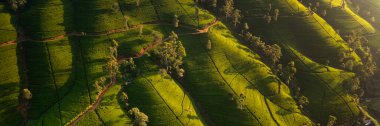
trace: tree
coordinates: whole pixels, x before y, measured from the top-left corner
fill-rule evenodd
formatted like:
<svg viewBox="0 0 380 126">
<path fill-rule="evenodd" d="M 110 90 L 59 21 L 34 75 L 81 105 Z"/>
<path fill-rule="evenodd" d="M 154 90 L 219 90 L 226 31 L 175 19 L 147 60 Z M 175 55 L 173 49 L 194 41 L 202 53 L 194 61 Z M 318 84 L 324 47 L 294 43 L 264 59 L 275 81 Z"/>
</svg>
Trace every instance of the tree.
<svg viewBox="0 0 380 126">
<path fill-rule="evenodd" d="M 174 27 L 177 28 L 179 25 L 179 20 L 177 15 L 175 13 L 173 20 Z"/>
<path fill-rule="evenodd" d="M 179 78 L 182 78 L 184 76 L 185 70 L 182 68 L 178 68 L 177 70 L 177 74 Z"/>
<path fill-rule="evenodd" d="M 245 101 L 246 97 L 245 95 L 241 93 L 239 96 L 238 105 L 239 105 L 238 108 L 242 110 L 244 107 L 243 106 L 245 105 Z"/>
<path fill-rule="evenodd" d="M 22 97 L 27 100 L 33 99 L 32 98 L 32 94 L 29 89 L 25 88 L 22 90 Z"/>
<path fill-rule="evenodd" d="M 264 18 L 266 19 L 267 23 L 270 23 L 272 18 L 270 15 L 265 15 Z"/>
<path fill-rule="evenodd" d="M 134 122 L 136 125 L 141 126 L 147 126 L 147 123 L 149 120 L 148 116 L 142 112 L 140 112 L 138 108 L 135 107 L 128 111 L 129 115 L 133 116 Z"/>
<path fill-rule="evenodd" d="M 250 28 L 247 22 L 245 22 L 243 26 L 243 30 L 246 31 L 248 31 Z"/>
<path fill-rule="evenodd" d="M 141 2 L 141 0 L 136 0 L 136 6 L 139 7 Z"/>
<path fill-rule="evenodd" d="M 360 89 L 360 81 L 358 77 L 354 77 L 356 78 L 352 78 L 346 81 L 349 81 L 347 82 L 349 87 L 350 92 L 353 93 Z"/>
<path fill-rule="evenodd" d="M 262 41 L 260 37 L 253 36 L 250 41 L 251 43 L 251 45 L 254 49 L 259 51 L 264 49 L 266 44 L 264 44 L 266 43 Z"/>
<path fill-rule="evenodd" d="M 279 9 L 275 9 L 274 12 L 274 18 L 273 16 L 274 21 L 277 21 L 278 19 L 279 13 Z"/>
<path fill-rule="evenodd" d="M 295 68 L 295 63 L 294 61 L 290 61 L 284 70 L 284 79 L 288 85 L 289 84 L 290 84 L 291 81 L 295 75 L 297 71 L 296 66 Z"/>
<path fill-rule="evenodd" d="M 269 13 L 272 9 L 272 4 L 270 2 L 268 5 L 268 11 Z"/>
<path fill-rule="evenodd" d="M 298 102 L 301 109 L 305 106 L 309 104 L 309 101 L 307 97 L 302 95 L 303 96 L 299 97 Z"/>
<path fill-rule="evenodd" d="M 348 59 L 345 63 L 345 68 L 351 71 L 353 71 L 354 65 L 355 65 L 353 60 L 352 59 Z"/>
<path fill-rule="evenodd" d="M 144 27 L 141 23 L 139 26 L 139 36 L 142 36 L 143 32 L 143 27 Z"/>
<path fill-rule="evenodd" d="M 119 45 L 117 41 L 113 39 L 112 42 L 113 53 L 114 52 L 113 54 L 116 58 L 118 56 L 117 47 L 118 49 Z"/>
<path fill-rule="evenodd" d="M 360 11 L 360 6 L 358 4 L 355 8 L 355 12 L 358 14 Z"/>
<path fill-rule="evenodd" d="M 222 8 L 223 12 L 224 11 L 226 19 L 232 15 L 234 9 L 233 5 L 234 7 L 234 3 L 233 0 L 226 0 L 224 6 Z"/>
<path fill-rule="evenodd" d="M 375 23 L 376 21 L 374 16 L 371 17 L 371 22 Z"/>
<path fill-rule="evenodd" d="M 166 69 L 159 69 L 159 73 L 160 73 L 162 79 L 166 77 L 167 76 L 167 72 Z"/>
<path fill-rule="evenodd" d="M 115 3 L 112 4 L 112 9 L 115 13 L 116 12 L 120 10 L 119 4 L 115 2 Z"/>
<path fill-rule="evenodd" d="M 168 72 L 170 73 L 174 72 L 177 73 L 178 77 L 182 78 L 185 71 L 180 67 L 183 63 L 183 57 L 187 56 L 186 55 L 186 51 L 182 44 L 182 42 L 177 40 L 178 37 L 173 31 L 170 36 L 170 40 L 162 43 L 161 45 L 154 50 L 153 54 L 159 59 L 161 64 L 165 67 Z"/>
<path fill-rule="evenodd" d="M 114 56 L 111 55 L 109 58 L 109 60 L 106 65 L 106 66 L 103 67 L 104 70 L 109 73 L 110 76 L 112 77 L 116 76 L 116 75 L 119 71 L 119 66 L 117 60 Z"/>
<path fill-rule="evenodd" d="M 270 61 L 271 67 L 273 68 L 275 67 L 275 63 L 276 65 L 279 61 L 282 55 L 281 47 L 276 44 L 272 45 L 269 45 L 265 46 L 264 53 L 269 59 Z"/>
<path fill-rule="evenodd" d="M 323 10 L 321 15 L 324 16 L 328 15 L 327 14 L 327 10 L 325 9 Z"/>
<path fill-rule="evenodd" d="M 208 40 L 207 45 L 206 46 L 207 50 L 211 50 L 212 46 L 211 40 Z"/>
<path fill-rule="evenodd" d="M 7 0 L 9 5 L 10 5 L 10 8 L 14 11 L 16 11 L 23 7 L 27 2 L 26 0 Z"/>
<path fill-rule="evenodd" d="M 217 7 L 217 0 L 211 0 L 211 6 L 215 8 Z"/>
<path fill-rule="evenodd" d="M 336 122 L 337 118 L 334 116 L 330 115 L 328 121 L 327 126 L 334 126 L 334 125 Z"/>
<path fill-rule="evenodd" d="M 239 22 L 240 24 L 240 20 L 242 16 L 241 15 L 241 11 L 237 9 L 236 9 L 233 11 L 232 18 L 233 21 L 235 28 Z"/>
</svg>

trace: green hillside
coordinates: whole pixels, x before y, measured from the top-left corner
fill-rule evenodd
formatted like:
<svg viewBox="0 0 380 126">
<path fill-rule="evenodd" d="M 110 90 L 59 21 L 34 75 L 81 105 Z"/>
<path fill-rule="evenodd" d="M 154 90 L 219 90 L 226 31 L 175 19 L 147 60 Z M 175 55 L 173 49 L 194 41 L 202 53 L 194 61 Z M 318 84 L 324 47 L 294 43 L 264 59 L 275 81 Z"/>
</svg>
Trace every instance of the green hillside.
<svg viewBox="0 0 380 126">
<path fill-rule="evenodd" d="M 342 0 L 316 0 L 201 0 L 197 1 L 189 0 L 0 0 L 0 125 L 19 126 L 120 126 L 124 125 L 131 126 L 253 126 L 355 126 L 368 124 L 378 126 L 379 108 L 377 78 L 379 74 L 376 63 L 380 64 L 380 54 L 378 45 L 380 24 L 371 17 L 377 18 L 379 1 L 374 0 L 360 1 L 356 0 L 348 1 L 341 8 Z M 358 48 L 354 47 L 353 41 L 358 42 Z M 351 36 L 352 31 L 361 31 Z M 360 11 L 356 10 L 356 5 L 360 5 Z M 372 14 L 365 14 L 369 9 Z"/>
</svg>

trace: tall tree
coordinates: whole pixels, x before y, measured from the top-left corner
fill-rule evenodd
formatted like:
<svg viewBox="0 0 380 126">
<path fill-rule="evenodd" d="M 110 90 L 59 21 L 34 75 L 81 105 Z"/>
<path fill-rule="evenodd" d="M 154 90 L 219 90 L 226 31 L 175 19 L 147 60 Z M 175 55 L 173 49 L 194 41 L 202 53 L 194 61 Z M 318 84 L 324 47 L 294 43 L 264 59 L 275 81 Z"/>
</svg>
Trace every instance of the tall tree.
<svg viewBox="0 0 380 126">
<path fill-rule="evenodd" d="M 291 84 L 290 83 L 294 77 L 297 71 L 296 66 L 295 68 L 295 63 L 294 61 L 290 61 L 284 70 L 284 80 L 285 80 L 287 84 Z"/>
<path fill-rule="evenodd" d="M 139 26 L 139 36 L 142 36 L 143 32 L 143 27 L 144 27 L 141 23 Z"/>
<path fill-rule="evenodd" d="M 274 12 L 274 16 L 273 17 L 274 21 L 277 21 L 278 19 L 279 13 L 279 9 L 275 9 Z"/>
<path fill-rule="evenodd" d="M 174 17 L 173 20 L 174 27 L 177 28 L 179 25 L 179 20 L 177 15 L 176 14 L 172 17 Z"/>
<path fill-rule="evenodd" d="M 309 104 L 309 101 L 307 97 L 302 95 L 302 96 L 298 98 L 298 102 L 301 109 L 305 106 Z"/>
<path fill-rule="evenodd" d="M 240 24 L 240 20 L 242 16 L 241 15 L 241 11 L 237 9 L 236 9 L 233 11 L 232 18 L 233 21 L 235 28 L 239 22 Z"/>
<path fill-rule="evenodd" d="M 27 2 L 27 0 L 7 0 L 9 5 L 10 5 L 10 8 L 14 11 L 16 11 L 23 7 Z"/>
<path fill-rule="evenodd" d="M 272 45 L 269 45 L 265 46 L 264 53 L 269 59 L 270 61 L 271 67 L 274 68 L 275 66 L 279 61 L 282 55 L 281 47 L 276 44 Z"/>
<path fill-rule="evenodd" d="M 217 0 L 211 0 L 211 6 L 215 8 L 217 7 Z"/>
<path fill-rule="evenodd" d="M 139 109 L 135 107 L 136 108 L 133 108 L 127 112 L 132 116 L 133 116 L 134 121 L 135 125 L 142 126 L 147 126 L 147 122 L 149 122 L 149 119 L 147 115 L 142 112 L 141 113 Z"/>
<path fill-rule="evenodd" d="M 234 4 L 233 0 L 226 0 L 224 6 L 222 8 L 223 12 L 224 11 L 226 19 L 232 15 L 234 8 Z"/>
<path fill-rule="evenodd" d="M 243 30 L 246 31 L 248 31 L 250 28 L 247 22 L 245 22 L 243 26 Z"/>
<path fill-rule="evenodd" d="M 328 121 L 327 126 L 334 126 L 334 125 L 336 122 L 337 118 L 334 116 L 330 115 Z"/>
<path fill-rule="evenodd" d="M 212 46 L 211 40 L 208 40 L 207 45 L 206 46 L 207 50 L 211 50 Z"/>
</svg>

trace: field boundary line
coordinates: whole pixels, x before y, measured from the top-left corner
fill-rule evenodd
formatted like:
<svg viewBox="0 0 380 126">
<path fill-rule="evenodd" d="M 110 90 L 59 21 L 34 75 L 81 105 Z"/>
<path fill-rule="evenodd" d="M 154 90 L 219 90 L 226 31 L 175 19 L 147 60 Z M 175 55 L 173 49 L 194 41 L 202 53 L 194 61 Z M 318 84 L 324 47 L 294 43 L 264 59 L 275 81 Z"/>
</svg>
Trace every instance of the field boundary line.
<svg viewBox="0 0 380 126">
<path fill-rule="evenodd" d="M 48 43 L 44 43 L 48 56 L 49 67 L 51 72 L 50 74 L 53 80 L 56 94 L 58 99 L 56 100 L 59 101 L 60 98 L 61 100 L 57 86 L 55 74 L 51 60 L 51 55 L 49 47 L 48 48 Z M 58 103 L 58 108 L 60 120 L 61 126 L 62 124 L 62 119 L 61 106 L 60 102 L 59 102 L 55 102 Z M 54 102 L 53 104 L 55 104 Z"/>
</svg>

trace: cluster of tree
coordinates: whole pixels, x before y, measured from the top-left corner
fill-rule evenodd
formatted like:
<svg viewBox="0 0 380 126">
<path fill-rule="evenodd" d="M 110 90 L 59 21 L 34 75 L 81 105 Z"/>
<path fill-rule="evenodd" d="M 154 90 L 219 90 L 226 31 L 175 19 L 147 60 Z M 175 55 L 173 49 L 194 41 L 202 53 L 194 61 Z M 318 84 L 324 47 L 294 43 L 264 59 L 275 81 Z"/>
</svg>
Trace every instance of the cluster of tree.
<svg viewBox="0 0 380 126">
<path fill-rule="evenodd" d="M 27 2 L 27 0 L 7 0 L 7 1 L 9 5 L 12 10 L 16 11 L 23 7 Z"/>
<path fill-rule="evenodd" d="M 275 69 L 279 62 L 282 56 L 282 54 L 281 47 L 276 44 L 271 45 L 267 45 L 264 41 L 262 41 L 260 37 L 253 36 L 250 32 L 246 32 L 245 37 L 246 41 L 248 41 L 253 49 L 260 55 L 264 57 L 264 61 L 269 64 L 272 69 Z"/>
<path fill-rule="evenodd" d="M 180 78 L 182 78 L 184 75 L 185 71 L 181 66 L 183 63 L 183 59 L 186 55 L 186 53 L 185 49 L 182 44 L 182 42 L 178 40 L 178 37 L 176 33 L 172 32 L 170 36 L 169 35 L 170 40 L 163 43 L 158 47 L 154 50 L 153 54 L 158 57 L 160 62 L 170 74 L 172 73 L 176 73 L 176 75 Z"/>
<path fill-rule="evenodd" d="M 327 126 L 334 126 L 334 125 L 336 122 L 337 118 L 335 116 L 329 115 L 329 120 L 328 118 Z"/>
<path fill-rule="evenodd" d="M 149 119 L 147 115 L 142 112 L 141 113 L 139 109 L 135 107 L 136 108 L 132 108 L 130 111 L 129 109 L 128 113 L 131 117 L 132 116 L 134 124 L 140 126 L 147 126 L 147 122 L 149 122 Z"/>
<path fill-rule="evenodd" d="M 116 76 L 119 72 L 119 65 L 117 61 L 118 52 L 117 51 L 118 46 L 119 46 L 117 41 L 113 39 L 111 47 L 109 47 L 109 60 L 105 66 L 103 67 L 104 71 L 108 72 L 109 77 L 111 78 Z"/>
<path fill-rule="evenodd" d="M 238 108 L 238 109 L 243 110 L 244 109 L 246 96 L 245 95 L 241 93 L 238 98 L 237 100 Z"/>
<path fill-rule="evenodd" d="M 279 9 L 274 9 L 273 11 L 272 6 L 272 5 L 270 2 L 268 5 L 268 9 L 266 10 L 268 10 L 267 14 L 265 14 L 263 18 L 265 19 L 267 23 L 271 23 L 272 19 L 275 21 L 279 20 L 278 19 L 279 13 L 280 13 Z"/>
<path fill-rule="evenodd" d="M 242 93 L 238 96 L 233 95 L 235 94 L 229 93 L 228 92 L 228 96 L 229 96 L 231 101 L 235 101 L 237 104 L 237 108 L 241 110 L 243 110 L 244 109 L 246 96 Z"/>
<path fill-rule="evenodd" d="M 349 90 L 356 99 L 357 99 L 362 96 L 363 96 L 364 92 L 361 88 L 365 84 L 371 83 L 374 75 L 377 70 L 376 60 L 373 55 L 371 49 L 368 45 L 368 41 L 365 37 L 364 38 L 360 32 L 354 31 L 349 34 L 347 38 L 347 41 L 350 48 L 350 52 L 343 53 L 341 54 L 340 59 L 343 68 L 347 69 L 356 73 L 356 77 L 355 77 L 351 79 L 347 80 L 346 85 L 347 85 Z M 354 57 L 353 59 L 352 56 L 346 56 L 351 52 L 356 52 L 362 60 L 362 64 L 355 64 L 354 61 Z"/>
<path fill-rule="evenodd" d="M 121 101 L 125 103 L 125 108 L 128 109 L 129 105 L 128 100 L 129 98 L 127 94 L 123 91 L 121 94 L 121 96 L 119 97 Z"/>
<path fill-rule="evenodd" d="M 241 15 L 241 11 L 239 9 L 235 9 L 234 6 L 234 1 L 232 0 L 226 0 L 225 3 L 222 8 L 221 11 L 224 13 L 226 20 L 230 17 L 231 17 L 231 19 L 235 27 L 240 23 L 241 19 L 243 16 Z"/>
<path fill-rule="evenodd" d="M 111 8 L 113 11 L 114 12 L 119 12 L 120 11 L 120 7 L 118 3 L 116 2 L 114 2 L 111 7 Z"/>
<path fill-rule="evenodd" d="M 130 75 L 135 74 L 136 70 L 135 72 L 136 68 L 136 65 L 133 58 L 128 58 L 130 59 L 121 61 L 120 70 L 121 74 L 125 75 L 126 76 Z"/>
</svg>

